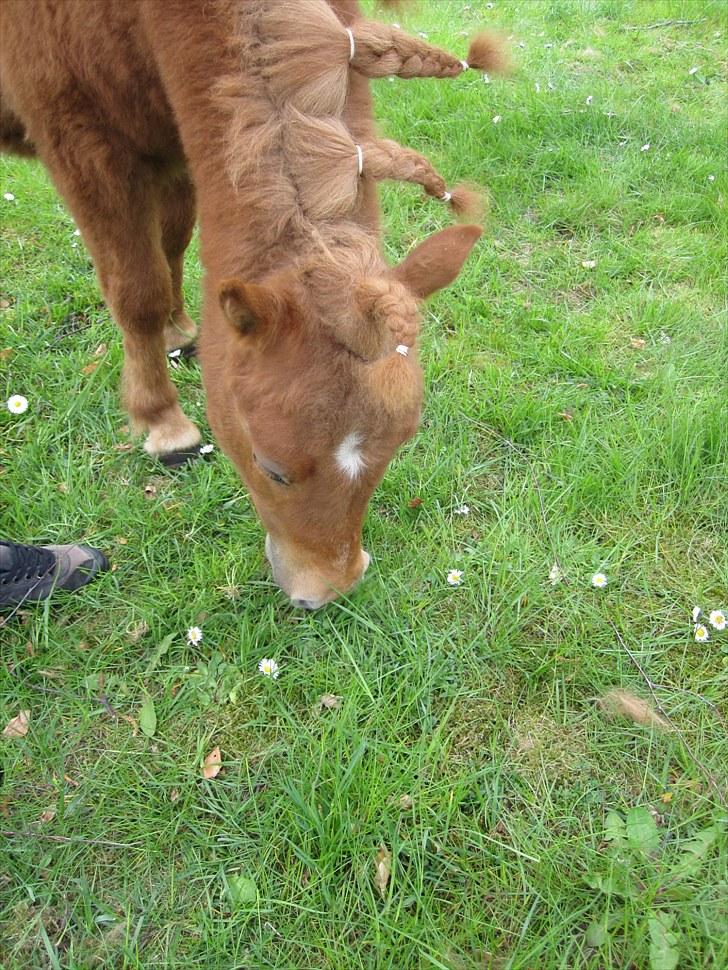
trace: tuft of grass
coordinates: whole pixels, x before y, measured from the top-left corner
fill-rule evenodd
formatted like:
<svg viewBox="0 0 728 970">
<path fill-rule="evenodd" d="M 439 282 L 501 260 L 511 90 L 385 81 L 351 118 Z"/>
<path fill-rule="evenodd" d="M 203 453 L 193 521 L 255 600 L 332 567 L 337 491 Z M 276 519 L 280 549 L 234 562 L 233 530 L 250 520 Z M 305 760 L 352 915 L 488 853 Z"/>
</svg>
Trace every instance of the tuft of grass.
<svg viewBox="0 0 728 970">
<path fill-rule="evenodd" d="M 364 532 L 375 562 L 353 596 L 312 616 L 294 612 L 269 579 L 255 512 L 224 457 L 172 474 L 156 469 L 129 439 L 117 396 L 122 351 L 80 240 L 42 169 L 26 161 L 0 158 L 0 216 L 0 397 L 24 393 L 31 405 L 22 417 L 0 414 L 0 534 L 26 542 L 85 540 L 107 551 L 115 570 L 76 595 L 19 611 L 1 627 L 0 727 L 24 709 L 32 716 L 26 737 L 0 740 L 0 893 L 2 966 L 54 967 L 495 968 L 725 966 L 725 807 L 727 634 L 693 642 L 691 608 L 728 606 L 728 399 L 725 394 L 726 322 L 725 10 L 719 0 L 536 0 L 494 3 L 442 0 L 416 7 L 404 25 L 465 56 L 468 35 L 492 25 L 510 37 L 518 68 L 511 80 L 377 81 L 376 108 L 383 132 L 429 155 L 452 185 L 465 180 L 488 186 L 492 204 L 487 234 L 456 284 L 430 302 L 420 346 L 428 395 L 421 433 L 398 454 L 373 500 Z M 383 188 L 387 251 L 394 261 L 450 217 L 412 187 Z M 635 660 L 650 679 L 671 732 L 605 718 L 595 700 L 617 688 L 651 699 Z M 186 412 L 204 427 L 204 399 L 195 365 L 174 371 Z M 193 243 L 185 271 L 188 309 L 199 315 L 200 263 Z M 391 874 L 383 898 L 374 883 L 375 857 L 383 844 L 392 855 Z M 219 744 L 224 768 L 214 780 L 201 779 L 201 761 Z M 281 664 L 275 683 L 256 672 L 263 655 Z M 143 706 L 157 718 L 151 738 L 138 729 Z M 342 697 L 338 708 L 320 708 L 324 692 Z M 589 585 L 596 570 L 610 577 L 604 591 Z M 461 587 L 444 581 L 450 568 L 464 570 Z M 184 635 L 195 624 L 204 632 L 196 647 Z"/>
</svg>

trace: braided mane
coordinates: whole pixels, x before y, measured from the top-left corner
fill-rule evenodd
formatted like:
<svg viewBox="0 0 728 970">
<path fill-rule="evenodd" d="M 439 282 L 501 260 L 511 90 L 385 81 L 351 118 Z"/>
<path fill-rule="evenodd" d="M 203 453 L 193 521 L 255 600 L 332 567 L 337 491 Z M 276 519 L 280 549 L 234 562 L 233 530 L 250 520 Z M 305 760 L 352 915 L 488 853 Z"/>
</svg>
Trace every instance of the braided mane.
<svg viewBox="0 0 728 970">
<path fill-rule="evenodd" d="M 449 193 L 444 180 L 423 156 L 390 140 L 367 139 L 357 144 L 343 119 L 351 69 L 370 77 L 458 76 L 469 66 L 492 70 L 502 66 L 502 56 L 494 40 L 483 34 L 470 45 L 470 65 L 396 28 L 359 19 L 347 30 L 325 0 L 249 0 L 239 7 L 238 26 L 233 42 L 239 55 L 240 73 L 217 82 L 216 97 L 230 116 L 225 159 L 229 178 L 238 189 L 246 188 L 247 215 L 262 251 L 268 250 L 271 269 L 281 245 L 308 269 L 324 264 L 327 272 L 318 275 L 317 302 L 324 312 L 330 296 L 345 330 L 354 326 L 353 308 L 341 308 L 341 287 L 385 272 L 376 233 L 357 224 L 356 211 L 362 177 L 375 180 L 396 179 L 421 184 L 428 195 L 448 202 L 456 212 L 473 216 L 479 210 L 480 194 L 458 186 Z M 414 301 L 406 300 L 407 312 L 416 313 Z"/>
</svg>

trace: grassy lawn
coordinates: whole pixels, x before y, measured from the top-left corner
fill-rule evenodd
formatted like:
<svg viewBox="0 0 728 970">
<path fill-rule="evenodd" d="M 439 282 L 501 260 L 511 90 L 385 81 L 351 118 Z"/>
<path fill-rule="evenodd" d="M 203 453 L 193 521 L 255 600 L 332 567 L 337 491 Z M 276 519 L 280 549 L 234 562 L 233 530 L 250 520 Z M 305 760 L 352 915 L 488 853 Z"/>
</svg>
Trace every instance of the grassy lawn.
<svg viewBox="0 0 728 970">
<path fill-rule="evenodd" d="M 3 967 L 378 968 L 718 968 L 728 966 L 726 810 L 728 630 L 695 643 L 691 609 L 728 608 L 728 394 L 726 388 L 726 7 L 710 0 L 441 0 L 421 3 L 403 24 L 464 55 L 467 35 L 490 23 L 511 35 L 518 68 L 511 80 L 381 81 L 374 86 L 382 131 L 429 155 L 447 178 L 487 184 L 493 201 L 487 232 L 454 287 L 430 302 L 420 348 L 428 389 L 421 431 L 397 456 L 370 506 L 364 542 L 375 558 L 363 584 L 350 598 L 313 615 L 294 610 L 274 586 L 264 560 L 262 531 L 236 475 L 222 455 L 178 473 L 159 471 L 129 437 L 117 396 L 122 351 L 82 243 L 42 169 L 32 162 L 0 159 L 0 399 L 23 393 L 31 404 L 23 416 L 0 413 L 0 535 L 23 541 L 86 541 L 107 550 L 114 570 L 78 594 L 15 613 L 0 629 L 0 728 L 23 709 L 31 714 L 26 737 L 0 740 L 0 963 Z M 415 188 L 396 184 L 383 190 L 387 250 L 394 260 L 450 217 Z M 618 687 L 660 707 L 670 725 L 655 729 L 605 714 L 596 701 Z M 205 427 L 200 373 L 194 363 L 174 371 L 186 412 Z M 187 260 L 187 306 L 197 315 L 201 270 L 194 245 Z M 218 745 L 223 771 L 205 781 L 200 765 Z M 279 662 L 279 680 L 265 679 L 256 668 L 262 656 Z M 204 632 L 196 647 L 185 636 L 193 624 Z M 609 577 L 606 589 L 590 585 L 597 570 Z M 461 586 L 445 581 L 452 568 L 463 570 Z"/>
</svg>

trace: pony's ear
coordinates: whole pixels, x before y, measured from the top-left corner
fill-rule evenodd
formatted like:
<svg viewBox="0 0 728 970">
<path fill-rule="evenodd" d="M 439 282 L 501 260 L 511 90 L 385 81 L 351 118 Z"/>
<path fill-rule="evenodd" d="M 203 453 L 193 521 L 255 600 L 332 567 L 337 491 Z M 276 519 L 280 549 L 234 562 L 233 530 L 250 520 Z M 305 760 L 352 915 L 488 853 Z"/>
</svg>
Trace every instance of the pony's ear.
<svg viewBox="0 0 728 970">
<path fill-rule="evenodd" d="M 234 278 L 221 281 L 218 293 L 220 305 L 229 323 L 243 335 L 262 335 L 269 328 L 279 323 L 285 312 L 285 299 L 272 288 L 252 283 L 246 283 Z"/>
<path fill-rule="evenodd" d="M 393 277 L 405 286 L 417 299 L 424 299 L 438 290 L 450 284 L 457 276 L 472 247 L 482 234 L 482 228 L 476 225 L 462 225 L 449 227 L 431 236 L 409 253 L 405 259 L 392 270 Z"/>
</svg>

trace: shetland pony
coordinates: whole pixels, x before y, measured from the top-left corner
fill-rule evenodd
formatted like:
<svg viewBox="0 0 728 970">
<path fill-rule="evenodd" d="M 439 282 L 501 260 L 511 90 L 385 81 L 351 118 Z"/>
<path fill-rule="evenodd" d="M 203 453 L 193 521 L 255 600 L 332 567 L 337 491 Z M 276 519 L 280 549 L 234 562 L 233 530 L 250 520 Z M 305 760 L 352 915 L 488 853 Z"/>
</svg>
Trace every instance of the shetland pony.
<svg viewBox="0 0 728 970">
<path fill-rule="evenodd" d="M 472 209 L 476 196 L 461 187 L 451 190 L 423 157 L 375 134 L 368 83 L 370 77 L 455 77 L 469 66 L 493 71 L 503 65 L 498 43 L 484 34 L 472 41 L 467 64 L 400 30 L 362 19 L 356 0 L 127 0 L 3 0 L 0 11 L 0 147 L 40 158 L 69 208 L 93 258 L 101 288 L 124 340 L 123 397 L 133 424 L 146 432 L 145 450 L 172 463 L 197 451 L 200 432 L 181 410 L 167 370 L 166 352 L 193 342 L 197 328 L 184 311 L 181 290 L 183 255 L 198 217 L 205 279 L 200 354 L 210 423 L 222 448 L 236 464 L 266 529 L 266 551 L 276 581 L 297 607 L 316 608 L 355 585 L 370 561 L 360 544 L 366 505 L 394 452 L 418 428 L 423 382 L 415 350 L 421 300 L 453 280 L 481 231 L 477 225 L 452 226 L 426 239 L 395 268 L 385 264 L 380 247 L 375 181 L 387 178 L 416 182 L 460 212 Z"/>
</svg>

